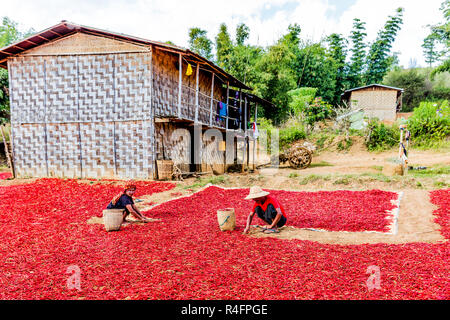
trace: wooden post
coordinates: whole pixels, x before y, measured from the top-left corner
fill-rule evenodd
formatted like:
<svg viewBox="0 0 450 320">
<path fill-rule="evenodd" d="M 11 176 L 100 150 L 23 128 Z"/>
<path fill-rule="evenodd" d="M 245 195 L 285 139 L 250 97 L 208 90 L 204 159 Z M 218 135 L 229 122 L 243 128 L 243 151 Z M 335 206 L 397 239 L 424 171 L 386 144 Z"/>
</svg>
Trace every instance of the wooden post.
<svg viewBox="0 0 450 320">
<path fill-rule="evenodd" d="M 239 112 L 240 110 L 239 114 L 240 116 L 239 120 L 241 123 L 243 119 L 242 114 L 242 90 L 240 87 L 239 92 Z M 242 123 L 241 126 L 242 128 Z"/>
<path fill-rule="evenodd" d="M 214 95 L 214 85 L 215 75 L 216 74 L 212 73 L 212 77 L 211 94 L 210 111 L 210 126 L 212 126 L 213 113 Z"/>
<path fill-rule="evenodd" d="M 228 126 L 229 114 L 229 81 L 227 81 L 227 97 L 226 104 L 227 108 L 226 125 L 226 130 L 228 130 Z"/>
<path fill-rule="evenodd" d="M 247 97 L 245 97 L 244 110 L 245 108 L 244 113 L 244 134 L 246 137 L 248 128 L 247 125 Z"/>
<path fill-rule="evenodd" d="M 1 125 L 0 128 L 1 133 L 2 137 L 4 143 L 5 153 L 7 157 L 8 165 L 10 167 L 13 179 L 14 177 L 15 179 L 15 173 L 14 168 L 11 157 L 9 151 L 8 144 L 7 144 L 5 135 L 3 129 L 3 125 Z M 11 141 L 11 138 L 10 139 Z"/>
<path fill-rule="evenodd" d="M 179 74 L 178 93 L 178 118 L 181 118 L 181 109 L 182 91 L 182 56 L 183 55 L 179 54 Z"/>
<path fill-rule="evenodd" d="M 254 139 L 253 140 L 253 169 L 254 171 L 256 166 L 255 163 L 256 163 L 255 158 L 257 138 L 256 138 Z M 258 107 L 257 103 L 255 103 L 255 126 L 257 126 L 257 111 Z"/>
<path fill-rule="evenodd" d="M 199 109 L 199 63 L 197 63 L 196 72 L 196 84 L 195 101 L 195 123 L 199 122 L 198 121 Z"/>
</svg>

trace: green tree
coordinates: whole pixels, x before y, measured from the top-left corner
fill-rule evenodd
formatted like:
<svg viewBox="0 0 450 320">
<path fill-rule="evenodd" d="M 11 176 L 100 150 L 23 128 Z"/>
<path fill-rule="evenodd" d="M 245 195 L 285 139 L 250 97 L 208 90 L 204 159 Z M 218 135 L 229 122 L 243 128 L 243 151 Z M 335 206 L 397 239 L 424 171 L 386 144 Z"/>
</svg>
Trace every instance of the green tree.
<svg viewBox="0 0 450 320">
<path fill-rule="evenodd" d="M 207 36 L 207 31 L 199 28 L 189 28 L 189 48 L 194 52 L 202 56 L 207 59 L 211 60 L 213 58 L 212 53 L 212 42 Z"/>
<path fill-rule="evenodd" d="M 346 63 L 347 53 L 347 47 L 348 41 L 339 34 L 332 34 L 327 38 L 328 48 L 327 53 L 328 57 L 332 60 L 333 66 L 330 72 L 334 73 L 334 84 L 335 82 L 333 97 L 330 102 L 335 105 L 339 103 L 341 94 L 343 93 L 347 86 L 347 76 L 348 68 Z"/>
<path fill-rule="evenodd" d="M 365 38 L 367 35 L 365 27 L 366 23 L 355 17 L 353 24 L 353 28 L 351 32 L 350 37 L 352 44 L 350 51 L 352 54 L 350 60 L 348 75 L 348 84 L 350 88 L 362 86 L 364 82 L 363 77 L 364 66 L 366 62 L 365 60 L 366 54 L 366 49 Z"/>
<path fill-rule="evenodd" d="M 239 46 L 244 45 L 244 43 L 249 37 L 250 30 L 248 26 L 247 26 L 243 23 L 242 23 L 238 25 L 236 29 L 236 44 Z"/>
<path fill-rule="evenodd" d="M 403 107 L 402 111 L 406 112 L 411 111 L 416 107 L 419 106 L 420 102 L 425 99 L 425 94 L 427 90 L 426 81 L 426 76 L 418 72 L 417 69 L 397 69 L 399 70 L 394 70 L 388 73 L 385 78 L 383 83 L 387 85 L 404 89 L 403 98 Z"/>
<path fill-rule="evenodd" d="M 434 63 L 440 60 L 441 54 L 437 48 L 435 35 L 431 34 L 424 39 L 424 43 L 422 44 L 423 52 L 423 53 L 425 57 L 425 62 L 430 66 L 428 67 L 432 67 L 433 63 Z"/>
<path fill-rule="evenodd" d="M 256 93 L 275 104 L 275 108 L 266 108 L 263 115 L 267 118 L 273 119 L 276 123 L 286 118 L 289 113 L 289 105 L 290 98 L 287 92 L 297 87 L 298 72 L 299 52 L 300 35 L 301 29 L 299 25 L 295 24 L 288 27 L 288 32 L 279 39 L 276 44 L 271 46 L 263 52 L 259 59 L 255 59 L 256 77 L 254 85 Z"/>
<path fill-rule="evenodd" d="M 442 4 L 440 9 L 443 13 L 445 22 L 436 25 L 430 26 L 431 30 L 430 35 L 425 38 L 424 43 L 430 37 L 436 41 L 434 42 L 440 44 L 444 47 L 440 52 L 440 57 L 445 57 L 443 63 L 434 70 L 431 74 L 432 80 L 436 74 L 448 71 L 450 71 L 450 59 L 448 55 L 449 54 L 450 36 L 450 0 L 445 0 Z"/>
<path fill-rule="evenodd" d="M 367 58 L 367 70 L 365 84 L 380 83 L 390 68 L 390 61 L 389 56 L 393 42 L 394 42 L 403 22 L 403 8 L 398 8 L 395 16 L 389 16 L 389 17 L 383 29 L 379 31 L 377 38 L 374 43 L 370 46 L 369 52 Z"/>
<path fill-rule="evenodd" d="M 306 43 L 300 48 L 299 58 L 303 64 L 301 72 L 301 78 L 299 87 L 309 87 L 318 89 L 317 96 L 321 97 L 328 102 L 332 102 L 335 100 L 336 88 L 336 80 L 337 66 L 334 60 L 328 55 L 325 47 L 320 43 L 314 43 L 310 44 Z"/>
<path fill-rule="evenodd" d="M 233 45 L 225 23 L 220 24 L 219 32 L 215 38 L 216 42 L 216 61 L 218 65 L 226 70 L 229 70 L 230 64 L 231 55 L 233 54 Z"/>
</svg>

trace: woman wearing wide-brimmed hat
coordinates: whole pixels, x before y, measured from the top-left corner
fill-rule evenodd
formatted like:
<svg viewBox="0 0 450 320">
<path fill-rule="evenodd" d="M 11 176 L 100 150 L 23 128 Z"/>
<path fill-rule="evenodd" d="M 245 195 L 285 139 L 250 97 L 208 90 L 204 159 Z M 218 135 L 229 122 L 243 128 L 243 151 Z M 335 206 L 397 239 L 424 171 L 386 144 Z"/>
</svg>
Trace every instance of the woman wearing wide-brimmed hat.
<svg viewBox="0 0 450 320">
<path fill-rule="evenodd" d="M 136 185 L 132 180 L 126 183 L 123 191 L 115 196 L 111 201 L 107 207 L 107 209 L 123 209 L 123 222 L 125 222 L 128 215 L 131 213 L 131 215 L 141 222 L 149 222 L 148 218 L 144 217 L 140 211 L 139 211 L 135 205 L 132 197 L 136 190 Z"/>
<path fill-rule="evenodd" d="M 263 190 L 258 186 L 254 186 L 250 188 L 250 194 L 244 199 L 249 200 L 254 200 L 255 202 L 252 211 L 249 215 L 247 221 L 246 227 L 244 233 L 248 232 L 253 218 L 256 212 L 258 217 L 264 221 L 268 225 L 263 227 L 265 233 L 269 233 L 278 232 L 278 228 L 284 226 L 287 221 L 284 208 L 269 192 Z"/>
</svg>

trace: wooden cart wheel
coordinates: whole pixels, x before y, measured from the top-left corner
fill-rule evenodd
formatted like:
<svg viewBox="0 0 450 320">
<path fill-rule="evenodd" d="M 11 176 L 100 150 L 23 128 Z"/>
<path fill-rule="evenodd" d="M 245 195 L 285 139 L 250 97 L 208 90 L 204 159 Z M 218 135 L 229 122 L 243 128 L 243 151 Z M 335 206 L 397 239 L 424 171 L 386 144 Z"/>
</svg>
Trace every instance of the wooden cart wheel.
<svg viewBox="0 0 450 320">
<path fill-rule="evenodd" d="M 295 146 L 290 150 L 289 157 L 289 162 L 292 168 L 301 169 L 305 169 L 311 164 L 312 158 L 312 154 L 307 148 L 300 146 Z"/>
</svg>

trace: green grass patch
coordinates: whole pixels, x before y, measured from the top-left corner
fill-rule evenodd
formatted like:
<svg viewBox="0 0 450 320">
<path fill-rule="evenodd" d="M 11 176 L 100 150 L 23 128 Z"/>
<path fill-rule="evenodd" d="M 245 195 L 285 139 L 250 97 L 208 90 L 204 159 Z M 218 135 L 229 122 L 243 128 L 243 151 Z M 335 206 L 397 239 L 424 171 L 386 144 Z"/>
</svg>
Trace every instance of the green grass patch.
<svg viewBox="0 0 450 320">
<path fill-rule="evenodd" d="M 310 168 L 321 167 L 329 167 L 334 166 L 334 165 L 325 161 L 322 161 L 318 163 L 313 163 L 309 166 Z"/>
<path fill-rule="evenodd" d="M 440 189 L 450 187 L 450 184 L 446 182 L 442 181 L 434 181 L 433 186 Z"/>
<path fill-rule="evenodd" d="M 408 170 L 408 175 L 413 177 L 420 178 L 434 178 L 439 177 L 445 175 L 450 175 L 450 166 L 437 166 L 429 168 L 422 170 Z"/>
<path fill-rule="evenodd" d="M 322 180 L 327 181 L 331 180 L 330 176 L 326 175 L 320 175 L 312 174 L 301 178 L 301 180 L 299 182 L 300 185 L 307 185 L 307 184 Z"/>
<path fill-rule="evenodd" d="M 226 183 L 227 179 L 226 180 L 225 176 L 214 176 L 216 177 L 201 178 L 197 178 L 195 183 L 191 184 L 193 185 L 189 185 L 182 187 L 185 189 L 192 189 L 201 188 L 210 183 L 211 184 L 215 185 L 222 184 Z"/>
<path fill-rule="evenodd" d="M 337 149 L 340 151 L 346 151 L 350 149 L 353 144 L 353 143 L 352 139 L 348 138 L 350 139 L 346 139 L 338 142 Z"/>
</svg>

